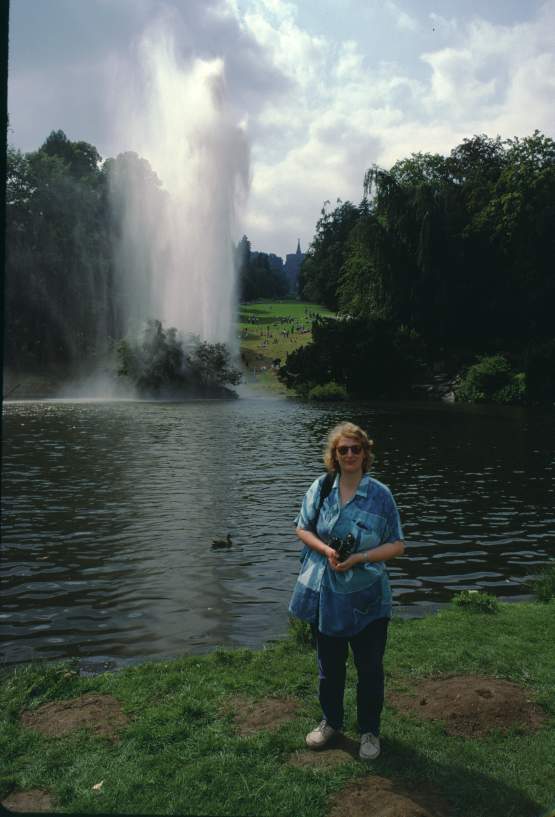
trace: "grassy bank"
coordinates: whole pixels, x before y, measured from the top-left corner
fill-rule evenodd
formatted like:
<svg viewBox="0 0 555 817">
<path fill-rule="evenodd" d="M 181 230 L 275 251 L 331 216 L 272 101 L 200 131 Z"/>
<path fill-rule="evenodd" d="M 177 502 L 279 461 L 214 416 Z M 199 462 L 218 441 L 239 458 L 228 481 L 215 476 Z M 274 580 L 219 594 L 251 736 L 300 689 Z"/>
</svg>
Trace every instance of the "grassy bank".
<svg viewBox="0 0 555 817">
<path fill-rule="evenodd" d="M 278 381 L 272 363 L 279 358 L 282 365 L 288 353 L 311 341 L 311 325 L 314 315 L 333 316 L 331 312 L 319 305 L 305 302 L 291 300 L 289 301 L 264 301 L 241 304 L 240 308 L 238 329 L 241 346 L 241 353 L 247 381 L 249 385 L 282 394 L 289 393 L 287 388 Z"/>
<path fill-rule="evenodd" d="M 353 781 L 380 775 L 414 793 L 429 788 L 448 805 L 443 814 L 465 817 L 536 817 L 555 804 L 555 617 L 553 604 L 501 604 L 498 614 L 474 613 L 454 608 L 424 619 L 392 622 L 386 662 L 387 693 L 382 732 L 383 754 L 371 765 L 347 755 L 328 768 L 291 763 L 304 748 L 304 734 L 320 719 L 314 651 L 293 636 L 259 651 L 239 649 L 152 663 L 92 678 L 80 678 L 73 665 L 26 665 L 2 674 L 0 692 L 0 800 L 17 790 L 42 789 L 50 792 L 58 810 L 81 813 L 268 815 L 324 817 L 332 799 Z M 484 736 L 449 736 L 441 721 L 420 719 L 417 712 L 408 715 L 392 704 L 396 694 L 416 690 L 423 679 L 440 678 L 454 674 L 506 679 L 520 685 L 546 719 L 533 735 L 523 726 L 509 724 L 507 733 L 497 729 Z M 22 711 L 39 712 L 41 705 L 92 693 L 113 696 L 128 720 L 113 738 L 82 729 L 60 737 L 48 737 L 21 724 Z M 286 701 L 289 714 L 273 732 L 270 727 L 242 729 L 238 714 L 250 705 L 253 712 Z M 345 733 L 356 738 L 354 670 L 349 664 Z"/>
</svg>

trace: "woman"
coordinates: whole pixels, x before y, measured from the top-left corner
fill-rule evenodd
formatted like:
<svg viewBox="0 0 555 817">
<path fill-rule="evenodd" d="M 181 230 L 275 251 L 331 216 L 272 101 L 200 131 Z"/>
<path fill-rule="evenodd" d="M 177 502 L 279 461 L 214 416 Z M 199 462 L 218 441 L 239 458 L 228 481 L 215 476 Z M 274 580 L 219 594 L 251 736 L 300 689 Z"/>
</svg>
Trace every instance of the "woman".
<svg viewBox="0 0 555 817">
<path fill-rule="evenodd" d="M 323 714 L 322 722 L 306 736 L 306 744 L 313 749 L 324 747 L 343 726 L 343 704 L 348 648 L 350 643 L 358 676 L 357 695 L 357 717 L 361 739 L 359 755 L 364 760 L 375 759 L 380 753 L 380 719 L 384 695 L 383 659 L 391 610 L 391 592 L 384 562 L 404 553 L 403 536 L 396 504 L 388 487 L 366 474 L 373 460 L 372 442 L 361 428 L 345 421 L 331 430 L 324 456 L 324 463 L 330 476 L 323 475 L 312 484 L 305 496 L 298 516 L 296 533 L 305 546 L 305 555 L 289 608 L 291 614 L 312 624 L 316 637 L 319 674 L 319 699 Z M 351 556 L 336 550 L 340 541 L 351 545 Z"/>
</svg>

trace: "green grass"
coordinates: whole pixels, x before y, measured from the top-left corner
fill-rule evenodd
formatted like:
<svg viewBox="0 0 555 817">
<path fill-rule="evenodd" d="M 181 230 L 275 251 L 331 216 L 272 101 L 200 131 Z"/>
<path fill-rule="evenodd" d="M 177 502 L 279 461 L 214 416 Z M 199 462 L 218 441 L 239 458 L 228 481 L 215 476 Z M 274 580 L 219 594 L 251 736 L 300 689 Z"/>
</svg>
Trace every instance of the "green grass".
<svg viewBox="0 0 555 817">
<path fill-rule="evenodd" d="M 273 360 L 279 358 L 283 365 L 288 353 L 310 342 L 312 317 L 308 313 L 314 313 L 326 317 L 333 317 L 333 313 L 319 305 L 300 301 L 287 300 L 283 301 L 263 301 L 241 304 L 240 308 L 238 329 L 241 345 L 241 351 L 247 374 L 247 381 L 252 386 L 282 394 L 289 393 L 286 387 L 279 382 L 272 367 Z M 305 331 L 299 331 L 299 326 L 303 326 Z M 256 367 L 256 377 L 252 372 Z M 286 335 L 282 334 L 283 330 L 287 331 Z"/>
<path fill-rule="evenodd" d="M 555 597 L 555 562 L 543 567 L 535 578 L 530 581 L 530 585 L 538 600 L 542 602 L 548 602 Z"/>
<path fill-rule="evenodd" d="M 304 735 L 319 719 L 315 655 L 297 627 L 296 635 L 261 650 L 220 650 L 204 655 L 150 663 L 92 678 L 80 678 L 69 665 L 23 665 L 0 676 L 0 798 L 14 789 L 46 788 L 55 796 L 59 809 L 71 813 L 262 815 L 324 817 L 330 797 L 352 779 L 370 772 L 392 778 L 413 790 L 425 782 L 449 803 L 453 817 L 537 817 L 555 803 L 555 618 L 553 604 L 501 604 L 495 616 L 453 608 L 424 619 L 392 622 L 386 659 L 387 689 L 382 731 L 383 753 L 370 767 L 355 760 L 325 771 L 290 766 L 286 761 L 293 752 L 304 748 Z M 454 673 L 476 673 L 505 678 L 523 685 L 549 716 L 541 730 L 531 736 L 514 727 L 508 735 L 496 734 L 473 740 L 446 736 L 441 724 L 405 716 L 387 705 L 387 690 L 409 690 L 419 679 Z M 115 695 L 130 719 L 117 744 L 84 731 L 62 738 L 47 738 L 20 726 L 20 713 L 49 701 L 70 698 L 91 691 Z M 237 694 L 257 699 L 273 696 L 294 696 L 301 704 L 297 716 L 275 731 L 240 737 L 224 704 Z M 355 673 L 349 664 L 345 732 L 355 738 Z M 101 793 L 93 792 L 92 785 L 104 780 Z"/>
</svg>

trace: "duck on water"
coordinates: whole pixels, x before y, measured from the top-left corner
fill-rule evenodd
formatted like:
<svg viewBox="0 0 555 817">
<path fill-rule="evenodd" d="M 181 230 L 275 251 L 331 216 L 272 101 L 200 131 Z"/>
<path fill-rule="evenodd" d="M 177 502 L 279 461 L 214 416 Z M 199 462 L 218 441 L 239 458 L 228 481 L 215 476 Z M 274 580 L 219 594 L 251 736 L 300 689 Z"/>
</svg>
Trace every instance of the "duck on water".
<svg viewBox="0 0 555 817">
<path fill-rule="evenodd" d="M 232 540 L 230 534 L 228 533 L 225 539 L 214 539 L 212 542 L 212 548 L 219 549 L 228 548 L 232 546 Z"/>
</svg>

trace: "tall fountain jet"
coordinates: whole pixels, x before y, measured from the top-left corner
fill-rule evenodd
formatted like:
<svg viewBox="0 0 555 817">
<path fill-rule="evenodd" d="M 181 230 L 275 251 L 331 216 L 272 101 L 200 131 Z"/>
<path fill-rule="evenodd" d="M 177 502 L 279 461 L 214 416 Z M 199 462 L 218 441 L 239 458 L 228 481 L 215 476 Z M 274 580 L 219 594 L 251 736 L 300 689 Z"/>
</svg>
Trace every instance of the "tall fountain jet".
<svg viewBox="0 0 555 817">
<path fill-rule="evenodd" d="M 186 65 L 179 62 L 172 35 L 160 26 L 143 38 L 140 50 L 142 74 L 130 83 L 129 97 L 121 108 L 120 139 L 135 152 L 118 156 L 111 177 L 111 201 L 117 227 L 115 233 L 121 327 L 124 333 L 136 331 L 144 321 L 154 317 L 183 332 L 196 334 L 206 341 L 234 344 L 237 291 L 233 244 L 238 232 L 237 220 L 249 187 L 249 146 L 245 128 L 228 100 L 223 59 L 191 59 Z"/>
</svg>

